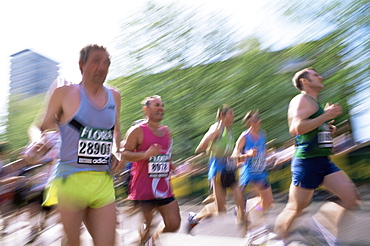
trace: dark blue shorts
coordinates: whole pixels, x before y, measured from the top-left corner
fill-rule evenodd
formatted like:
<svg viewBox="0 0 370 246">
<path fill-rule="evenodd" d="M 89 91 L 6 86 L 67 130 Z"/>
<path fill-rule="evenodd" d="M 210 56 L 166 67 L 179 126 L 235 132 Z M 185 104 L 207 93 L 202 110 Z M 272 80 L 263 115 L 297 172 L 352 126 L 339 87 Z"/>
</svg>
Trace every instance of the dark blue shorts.
<svg viewBox="0 0 370 246">
<path fill-rule="evenodd" d="M 340 169 L 327 157 L 317 157 L 304 159 L 300 159 L 293 157 L 291 165 L 292 177 L 292 181 L 295 186 L 299 185 L 304 188 L 315 189 L 321 185 L 323 181 L 325 176 L 335 172 L 340 171 Z"/>
</svg>

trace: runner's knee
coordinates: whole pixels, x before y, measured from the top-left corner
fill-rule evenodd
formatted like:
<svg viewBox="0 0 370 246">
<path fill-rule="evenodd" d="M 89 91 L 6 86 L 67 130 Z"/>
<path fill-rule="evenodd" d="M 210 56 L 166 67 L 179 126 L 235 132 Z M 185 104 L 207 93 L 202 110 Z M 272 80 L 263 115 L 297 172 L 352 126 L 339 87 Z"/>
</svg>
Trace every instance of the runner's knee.
<svg viewBox="0 0 370 246">
<path fill-rule="evenodd" d="M 302 206 L 292 205 L 288 203 L 285 209 L 283 209 L 289 211 L 289 213 L 293 214 L 295 216 L 299 215 L 303 210 L 305 207 L 306 206 Z"/>
<path fill-rule="evenodd" d="M 354 209 L 358 207 L 359 205 L 358 201 L 355 199 L 346 199 L 348 200 L 343 200 L 342 202 L 342 206 L 346 209 Z"/>
<path fill-rule="evenodd" d="M 271 207 L 273 203 L 273 199 L 264 199 L 262 202 L 262 206 L 263 210 L 265 210 Z"/>
<path fill-rule="evenodd" d="M 166 223 L 164 232 L 175 232 L 179 230 L 181 222 L 181 218 L 177 219 L 174 219 L 170 221 L 169 221 Z"/>
</svg>

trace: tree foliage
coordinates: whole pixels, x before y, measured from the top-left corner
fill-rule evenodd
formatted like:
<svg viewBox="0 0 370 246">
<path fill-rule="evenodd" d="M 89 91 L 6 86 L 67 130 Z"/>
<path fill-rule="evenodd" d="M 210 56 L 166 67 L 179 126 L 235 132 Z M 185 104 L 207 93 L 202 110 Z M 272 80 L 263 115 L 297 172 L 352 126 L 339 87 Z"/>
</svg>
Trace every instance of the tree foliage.
<svg viewBox="0 0 370 246">
<path fill-rule="evenodd" d="M 166 70 L 173 67 L 180 68 L 188 67 L 210 62 L 215 59 L 221 59 L 225 56 L 230 54 L 235 45 L 237 34 L 235 29 L 228 25 L 228 19 L 219 14 L 214 13 L 206 15 L 193 7 L 184 7 L 181 3 L 165 5 L 162 5 L 153 1 L 148 1 L 142 12 L 136 13 L 132 16 L 122 20 L 120 35 L 116 39 L 118 54 L 116 58 L 116 64 L 120 64 L 113 71 L 120 70 L 121 75 L 123 71 L 127 74 L 142 72 L 147 72 L 151 73 Z M 129 64 L 129 68 L 122 67 L 122 64 Z"/>
<path fill-rule="evenodd" d="M 44 102 L 45 94 L 38 94 L 38 95 L 27 98 L 18 95 L 14 95 L 10 96 L 9 107 L 9 111 L 7 123 L 6 140 L 9 141 L 12 148 L 12 154 L 9 158 L 13 159 L 17 158 L 21 151 L 23 147 L 27 145 L 29 141 L 28 134 L 28 129 L 32 123 L 36 118 L 40 109 Z"/>
<path fill-rule="evenodd" d="M 211 124 L 215 122 L 216 110 L 222 104 L 227 104 L 233 107 L 235 111 L 235 118 L 234 131 L 237 136 L 244 130 L 241 121 L 246 112 L 257 107 L 262 113 L 263 125 L 269 140 L 274 140 L 277 147 L 281 146 L 291 138 L 288 133 L 286 117 L 288 104 L 292 97 L 298 93 L 290 81 L 295 71 L 308 66 L 313 66 L 326 77 L 326 85 L 328 89 L 324 91 L 321 98 L 321 102 L 333 101 L 341 103 L 345 112 L 337 121 L 342 121 L 348 118 L 348 106 L 346 102 L 348 98 L 345 75 L 350 72 L 345 62 L 341 62 L 343 46 L 329 36 L 317 41 L 313 41 L 283 50 L 274 52 L 267 50 L 251 49 L 243 54 L 227 60 L 183 69 L 174 68 L 161 73 L 143 76 L 121 77 L 109 82 L 120 90 L 122 94 L 122 116 L 121 123 L 123 132 L 127 129 L 133 121 L 143 117 L 140 102 L 147 96 L 158 94 L 162 96 L 165 104 L 166 112 L 164 124 L 169 125 L 172 130 L 174 141 L 174 158 L 185 158 L 192 155 L 196 146 Z"/>
</svg>

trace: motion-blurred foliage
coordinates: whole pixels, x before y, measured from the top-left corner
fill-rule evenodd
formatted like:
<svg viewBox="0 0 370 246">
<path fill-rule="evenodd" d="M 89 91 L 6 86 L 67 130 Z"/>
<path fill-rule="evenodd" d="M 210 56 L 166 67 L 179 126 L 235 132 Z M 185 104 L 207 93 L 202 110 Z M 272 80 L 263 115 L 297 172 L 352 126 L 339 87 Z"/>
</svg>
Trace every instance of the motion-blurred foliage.
<svg viewBox="0 0 370 246">
<path fill-rule="evenodd" d="M 174 140 L 174 159 L 185 158 L 192 155 L 196 146 L 210 125 L 215 121 L 216 111 L 221 104 L 228 104 L 235 109 L 235 117 L 234 132 L 237 137 L 243 129 L 240 121 L 247 111 L 256 107 L 262 112 L 263 126 L 269 138 L 277 148 L 292 138 L 288 134 L 286 112 L 290 99 L 298 93 L 290 81 L 295 71 L 313 65 L 325 78 L 326 89 L 321 94 L 320 101 L 324 103 L 328 101 L 338 102 L 344 107 L 344 113 L 335 121 L 338 123 L 349 118 L 347 100 L 353 96 L 357 85 L 366 70 L 366 58 L 356 53 L 356 47 L 344 40 L 351 35 L 345 35 L 347 29 L 352 29 L 345 22 L 335 27 L 331 33 L 315 41 L 301 40 L 307 42 L 278 51 L 262 49 L 258 39 L 251 37 L 235 44 L 234 32 L 221 24 L 223 19 L 219 19 L 218 25 L 212 25 L 202 33 L 193 31 L 197 25 L 207 25 L 197 19 L 185 18 L 175 19 L 179 10 L 171 12 L 171 8 L 159 7 L 149 4 L 143 15 L 138 15 L 137 21 L 122 26 L 129 33 L 121 37 L 121 48 L 130 45 L 128 56 L 132 59 L 130 76 L 120 77 L 128 72 L 126 68 L 119 70 L 119 64 L 127 57 L 119 57 L 115 71 L 121 71 L 119 78 L 107 82 L 119 89 L 122 95 L 121 129 L 124 134 L 132 122 L 143 117 L 140 103 L 144 97 L 156 94 L 161 95 L 165 104 L 166 115 L 163 123 L 170 126 Z M 7 140 L 11 142 L 14 150 L 27 144 L 27 129 L 36 116 L 42 101 L 40 96 L 22 100 L 11 98 L 10 110 L 7 132 Z M 356 5 L 358 9 L 368 8 L 368 1 L 362 1 L 362 5 Z M 365 13 L 362 28 L 368 30 L 366 24 L 368 17 Z M 289 10 L 293 7 L 281 7 Z M 157 14 L 148 16 L 148 12 Z M 322 10 L 316 7 L 316 12 Z M 144 39 L 134 39 L 140 36 Z M 128 29 L 130 25 L 133 29 Z M 359 47 L 363 51 L 363 46 Z M 147 32 L 148 36 L 143 35 Z"/>
<path fill-rule="evenodd" d="M 329 35 L 321 40 L 299 45 L 292 48 L 276 52 L 252 49 L 241 55 L 228 60 L 184 69 L 173 69 L 157 74 L 141 76 L 122 77 L 109 82 L 122 92 L 122 115 L 121 124 L 124 132 L 133 121 L 143 117 L 140 104 L 144 97 L 156 94 L 161 95 L 165 104 L 166 112 L 164 123 L 171 127 L 174 139 L 174 158 L 184 158 L 192 155 L 196 146 L 210 125 L 215 121 L 216 111 L 221 104 L 228 104 L 235 109 L 235 121 L 234 128 L 235 134 L 239 135 L 243 129 L 240 121 L 247 111 L 253 108 L 257 108 L 262 112 L 263 126 L 267 133 L 269 140 L 276 139 L 274 142 L 277 147 L 282 146 L 284 142 L 290 139 L 287 126 L 286 113 L 289 101 L 298 92 L 292 84 L 291 79 L 295 71 L 304 67 L 313 66 L 327 77 L 324 83 L 328 88 L 322 95 L 321 99 L 324 103 L 328 101 L 339 102 L 344 108 L 344 114 L 337 118 L 338 123 L 348 118 L 348 106 L 346 102 L 351 90 L 346 84 L 346 74 L 350 73 L 350 68 L 345 69 L 346 63 L 340 61 L 342 48 L 339 43 L 333 42 Z"/>
<path fill-rule="evenodd" d="M 10 96 L 9 107 L 9 111 L 7 125 L 6 139 L 10 142 L 12 149 L 12 153 L 9 157 L 13 160 L 18 157 L 22 150 L 28 143 L 29 140 L 28 135 L 28 129 L 32 123 L 36 118 L 40 109 L 44 103 L 45 94 L 39 94 L 33 97 L 25 98 L 20 95 L 14 95 Z"/>
<path fill-rule="evenodd" d="M 223 15 L 215 13 L 201 13 L 199 9 L 185 5 L 180 2 L 162 5 L 153 0 L 147 2 L 141 12 L 132 13 L 132 16 L 123 19 L 121 25 L 121 30 L 116 39 L 118 54 L 115 59 L 113 72 L 119 70 L 119 75 L 123 74 L 140 73 L 157 73 L 174 67 L 181 68 L 193 66 L 206 63 L 229 56 L 238 38 L 240 39 L 237 29 L 233 28 L 229 25 L 229 19 Z"/>
</svg>

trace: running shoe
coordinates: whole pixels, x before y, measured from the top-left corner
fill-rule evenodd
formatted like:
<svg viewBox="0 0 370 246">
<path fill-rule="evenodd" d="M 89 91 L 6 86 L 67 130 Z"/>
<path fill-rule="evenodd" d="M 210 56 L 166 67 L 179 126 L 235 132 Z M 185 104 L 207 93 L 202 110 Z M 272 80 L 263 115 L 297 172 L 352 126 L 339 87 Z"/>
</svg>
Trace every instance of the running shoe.
<svg viewBox="0 0 370 246">
<path fill-rule="evenodd" d="M 195 219 L 196 215 L 197 214 L 193 212 L 189 212 L 187 225 L 186 230 L 187 228 L 187 233 L 190 234 L 192 230 L 199 222 Z"/>
<path fill-rule="evenodd" d="M 245 245 L 264 245 L 271 239 L 275 238 L 277 235 L 274 233 L 269 231 L 267 227 L 264 225 L 261 226 L 247 232 L 245 238 Z M 281 246 L 280 245 L 280 244 L 276 244 L 277 245 Z M 274 245 L 276 245 L 275 244 L 271 244 Z"/>
</svg>

